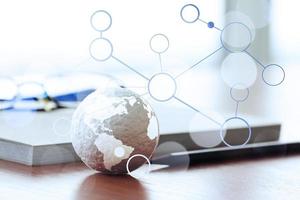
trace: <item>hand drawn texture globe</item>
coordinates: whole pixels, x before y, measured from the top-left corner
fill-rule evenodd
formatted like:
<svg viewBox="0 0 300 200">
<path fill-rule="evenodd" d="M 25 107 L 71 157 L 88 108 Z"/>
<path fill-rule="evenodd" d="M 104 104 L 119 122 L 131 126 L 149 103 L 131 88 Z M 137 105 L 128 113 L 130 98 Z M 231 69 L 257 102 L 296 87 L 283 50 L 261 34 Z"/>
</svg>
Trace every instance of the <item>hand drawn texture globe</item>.
<svg viewBox="0 0 300 200">
<path fill-rule="evenodd" d="M 115 86 L 115 87 L 97 90 L 85 98 L 79 105 L 74 114 L 72 119 L 71 138 L 74 149 L 83 162 L 89 167 L 102 173 L 109 174 L 124 174 L 128 172 L 126 166 L 129 158 L 128 166 L 130 171 L 135 170 L 147 161 L 141 157 L 131 157 L 137 154 L 141 154 L 150 159 L 158 143 L 159 135 L 159 128 L 157 119 L 149 104 L 137 94 L 128 89 Z"/>
</svg>

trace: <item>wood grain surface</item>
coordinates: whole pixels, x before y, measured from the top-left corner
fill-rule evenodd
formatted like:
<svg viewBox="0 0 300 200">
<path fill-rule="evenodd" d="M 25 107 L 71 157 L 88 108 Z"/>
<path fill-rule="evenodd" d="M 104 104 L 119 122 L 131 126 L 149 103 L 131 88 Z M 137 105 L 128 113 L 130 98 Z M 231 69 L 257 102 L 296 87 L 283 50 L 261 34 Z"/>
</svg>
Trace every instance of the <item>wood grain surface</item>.
<svg viewBox="0 0 300 200">
<path fill-rule="evenodd" d="M 41 200 L 45 199 L 64 200 L 73 199 L 77 200 L 112 199 L 136 199 L 140 200 L 149 199 L 237 199 L 300 199 L 300 155 L 294 155 L 286 157 L 271 157 L 267 158 L 235 160 L 202 164 L 193 166 L 188 169 L 165 169 L 155 170 L 147 175 L 136 179 L 129 176 L 111 176 L 98 174 L 84 166 L 82 163 L 76 163 L 56 165 L 40 167 L 29 167 L 5 161 L 0 161 L 0 199 L 20 199 Z"/>
</svg>

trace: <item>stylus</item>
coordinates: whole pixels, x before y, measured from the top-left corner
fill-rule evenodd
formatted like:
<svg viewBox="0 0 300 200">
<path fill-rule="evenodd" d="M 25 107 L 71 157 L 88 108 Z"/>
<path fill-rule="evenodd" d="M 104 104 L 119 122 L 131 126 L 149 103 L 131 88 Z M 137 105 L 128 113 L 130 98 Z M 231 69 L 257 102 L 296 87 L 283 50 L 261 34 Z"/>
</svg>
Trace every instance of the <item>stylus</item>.
<svg viewBox="0 0 300 200">
<path fill-rule="evenodd" d="M 280 143 L 273 143 L 265 144 L 267 143 L 259 144 L 247 145 L 243 147 L 238 147 L 234 148 L 230 147 L 216 148 L 217 149 L 198 150 L 172 153 L 153 158 L 152 161 L 153 164 L 162 164 L 171 166 L 183 164 L 183 163 L 188 161 L 190 165 L 198 163 L 202 163 L 206 162 L 226 160 L 230 159 L 253 158 L 272 155 L 277 156 L 282 156 L 300 153 L 300 142 L 290 143 Z"/>
</svg>

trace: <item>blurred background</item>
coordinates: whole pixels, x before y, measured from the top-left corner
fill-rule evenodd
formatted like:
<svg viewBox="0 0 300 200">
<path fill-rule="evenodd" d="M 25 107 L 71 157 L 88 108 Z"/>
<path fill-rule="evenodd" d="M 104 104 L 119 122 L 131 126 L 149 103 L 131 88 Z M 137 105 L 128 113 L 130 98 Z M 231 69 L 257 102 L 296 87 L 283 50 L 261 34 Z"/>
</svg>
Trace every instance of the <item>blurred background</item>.
<svg viewBox="0 0 300 200">
<path fill-rule="evenodd" d="M 144 80 L 111 58 L 105 62 L 97 62 L 90 57 L 89 46 L 92 40 L 100 36 L 90 25 L 90 16 L 97 10 L 106 10 L 112 15 L 112 27 L 103 33 L 103 37 L 108 38 L 113 44 L 113 55 L 121 59 L 139 71 L 150 77 L 161 70 L 158 55 L 151 51 L 149 44 L 150 38 L 157 33 L 163 33 L 168 37 L 170 44 L 168 51 L 162 54 L 162 63 L 165 71 L 175 76 L 220 47 L 220 32 L 215 29 L 208 28 L 206 24 L 199 22 L 190 24 L 184 23 L 180 17 L 180 9 L 186 4 L 191 3 L 197 5 L 200 11 L 200 18 L 205 21 L 213 21 L 216 27 L 223 28 L 227 24 L 234 21 L 241 21 L 251 28 L 252 42 L 248 51 L 262 63 L 266 65 L 276 63 L 284 68 L 286 77 L 283 83 L 278 86 L 268 86 L 262 79 L 262 69 L 258 64 L 255 82 L 251 85 L 249 98 L 240 105 L 239 112 L 280 120 L 283 124 L 283 138 L 287 140 L 291 138 L 300 140 L 300 133 L 296 132 L 298 122 L 300 118 L 300 93 L 298 89 L 300 72 L 299 68 L 300 60 L 299 52 L 300 36 L 298 1 L 262 0 L 175 0 L 153 0 L 149 1 L 133 0 L 122 1 L 112 0 L 53 0 L 49 1 L 27 0 L 0 1 L 0 70 L 1 76 L 9 76 L 21 80 L 27 80 L 44 81 L 45 77 L 83 71 L 102 73 L 111 75 L 121 80 L 124 84 L 140 93 L 146 92 L 139 88 L 147 85 Z M 226 84 L 220 71 L 229 52 L 220 51 L 179 78 L 177 83 L 178 87 L 177 96 L 201 110 L 214 113 L 234 113 L 235 104 L 230 97 L 230 86 Z M 68 90 L 71 85 L 63 85 L 59 88 Z M 171 101 L 167 103 L 178 105 Z M 78 80 L 79 86 L 82 80 Z"/>
</svg>

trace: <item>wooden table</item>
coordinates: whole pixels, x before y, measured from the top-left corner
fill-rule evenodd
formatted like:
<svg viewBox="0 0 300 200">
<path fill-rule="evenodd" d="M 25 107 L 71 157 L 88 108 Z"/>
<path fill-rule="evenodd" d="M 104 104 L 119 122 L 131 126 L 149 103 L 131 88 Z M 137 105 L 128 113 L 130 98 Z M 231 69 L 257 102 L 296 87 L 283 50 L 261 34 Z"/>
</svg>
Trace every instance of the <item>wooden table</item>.
<svg viewBox="0 0 300 200">
<path fill-rule="evenodd" d="M 293 155 L 285 157 L 274 157 L 251 159 L 235 160 L 201 164 L 194 166 L 187 170 L 179 169 L 163 169 L 152 172 L 147 176 L 137 179 L 127 176 L 110 176 L 98 174 L 84 166 L 82 163 L 75 163 L 49 166 L 39 167 L 29 167 L 5 161 L 0 161 L 0 200 L 13 199 L 25 199 L 36 200 L 50 199 L 57 200 L 61 199 L 65 200 L 70 199 L 82 200 L 105 199 L 137 199 L 141 200 L 146 199 L 242 199 L 300 199 L 300 155 Z"/>
</svg>

